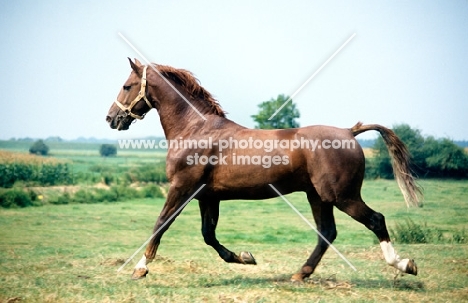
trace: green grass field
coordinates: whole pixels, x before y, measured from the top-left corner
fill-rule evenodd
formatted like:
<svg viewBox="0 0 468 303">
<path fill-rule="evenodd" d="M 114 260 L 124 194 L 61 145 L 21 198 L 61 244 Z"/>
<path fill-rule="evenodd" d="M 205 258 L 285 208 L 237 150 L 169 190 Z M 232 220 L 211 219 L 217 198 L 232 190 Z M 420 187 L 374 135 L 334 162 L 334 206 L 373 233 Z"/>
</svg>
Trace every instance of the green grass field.
<svg viewBox="0 0 468 303">
<path fill-rule="evenodd" d="M 50 205 L 20 209 L 0 209 L 0 302 L 455 302 L 468 300 L 468 245 L 447 242 L 434 244 L 394 244 L 401 257 L 415 258 L 419 268 L 419 276 L 395 276 L 395 270 L 387 266 L 371 232 L 336 210 L 338 237 L 334 245 L 357 269 L 356 273 L 332 250 L 328 250 L 312 278 L 302 285 L 291 284 L 288 279 L 301 266 L 315 245 L 317 236 L 280 198 L 263 201 L 231 201 L 222 203 L 217 237 L 225 246 L 235 251 L 250 250 L 257 259 L 258 266 L 247 266 L 224 263 L 211 248 L 204 244 L 200 231 L 200 219 L 196 200 L 189 204 L 163 238 L 157 260 L 149 265 L 150 273 L 146 279 L 138 281 L 129 280 L 132 269 L 141 254 L 118 274 L 117 269 L 147 239 L 164 200 L 136 200 L 111 204 L 77 204 L 56 206 Z M 425 191 L 426 201 L 423 208 L 407 210 L 395 181 L 376 180 L 364 182 L 363 196 L 370 206 L 384 214 L 390 228 L 408 218 L 431 227 L 442 229 L 447 239 L 455 232 L 468 229 L 468 181 L 422 181 Z M 312 217 L 304 195 L 298 193 L 286 196 L 311 221 Z"/>
</svg>

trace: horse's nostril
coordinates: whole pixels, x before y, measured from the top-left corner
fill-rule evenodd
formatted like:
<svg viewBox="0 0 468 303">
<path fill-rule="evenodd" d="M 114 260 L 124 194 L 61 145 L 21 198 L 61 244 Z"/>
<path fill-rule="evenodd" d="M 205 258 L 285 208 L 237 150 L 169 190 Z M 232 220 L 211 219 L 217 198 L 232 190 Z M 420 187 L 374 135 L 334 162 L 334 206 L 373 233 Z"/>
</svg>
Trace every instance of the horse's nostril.
<svg viewBox="0 0 468 303">
<path fill-rule="evenodd" d="M 106 121 L 110 123 L 112 120 L 113 119 L 109 116 L 106 116 Z"/>
</svg>

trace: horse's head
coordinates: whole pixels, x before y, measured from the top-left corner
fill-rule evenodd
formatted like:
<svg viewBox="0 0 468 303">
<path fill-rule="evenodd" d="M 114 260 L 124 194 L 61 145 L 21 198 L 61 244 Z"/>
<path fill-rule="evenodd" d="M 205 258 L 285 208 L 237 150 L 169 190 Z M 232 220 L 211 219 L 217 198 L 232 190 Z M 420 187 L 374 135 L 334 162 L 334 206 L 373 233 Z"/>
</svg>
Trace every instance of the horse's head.
<svg viewBox="0 0 468 303">
<path fill-rule="evenodd" d="M 131 74 L 122 87 L 117 97 L 117 100 L 114 102 L 109 110 L 106 120 L 109 124 L 111 128 L 121 130 L 127 130 L 132 122 L 136 119 L 143 119 L 145 115 L 153 106 L 148 98 L 148 94 L 146 86 L 146 76 L 147 66 L 143 66 L 136 58 L 134 63 L 129 59 L 132 70 Z"/>
</svg>

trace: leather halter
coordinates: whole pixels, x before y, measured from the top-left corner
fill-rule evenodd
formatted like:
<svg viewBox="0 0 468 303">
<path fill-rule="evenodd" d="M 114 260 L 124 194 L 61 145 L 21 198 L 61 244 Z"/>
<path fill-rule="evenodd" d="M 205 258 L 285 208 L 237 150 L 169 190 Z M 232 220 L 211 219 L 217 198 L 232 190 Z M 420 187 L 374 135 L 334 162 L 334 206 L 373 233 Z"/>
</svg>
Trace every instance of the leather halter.
<svg viewBox="0 0 468 303">
<path fill-rule="evenodd" d="M 151 110 L 153 107 L 148 99 L 147 100 L 146 93 L 146 76 L 147 66 L 145 66 L 143 70 L 143 74 L 141 80 L 141 87 L 139 93 L 131 103 L 131 104 L 127 107 L 120 102 L 121 101 L 116 100 L 115 103 L 121 110 L 125 112 L 126 115 L 130 115 L 132 117 L 136 119 L 142 120 L 144 117 L 146 113 L 145 112 L 142 116 L 132 113 L 133 106 L 134 107 L 142 98 L 146 103 Z"/>
</svg>

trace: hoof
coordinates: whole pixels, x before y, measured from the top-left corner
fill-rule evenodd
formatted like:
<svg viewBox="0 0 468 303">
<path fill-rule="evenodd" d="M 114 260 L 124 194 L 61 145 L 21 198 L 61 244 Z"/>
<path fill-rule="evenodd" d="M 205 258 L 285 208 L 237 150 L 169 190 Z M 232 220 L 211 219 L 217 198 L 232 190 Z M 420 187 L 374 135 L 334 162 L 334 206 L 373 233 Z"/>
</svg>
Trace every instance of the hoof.
<svg viewBox="0 0 468 303">
<path fill-rule="evenodd" d="M 250 252 L 243 251 L 242 253 L 241 251 L 239 255 L 240 259 L 245 263 L 243 264 L 257 265 L 256 261 L 252 254 Z"/>
<path fill-rule="evenodd" d="M 303 278 L 303 274 L 301 273 L 297 273 L 295 274 L 291 277 L 290 281 L 295 284 L 300 284 L 304 283 Z"/>
<path fill-rule="evenodd" d="M 408 264 L 407 265 L 406 271 L 405 272 L 409 274 L 415 275 L 416 277 L 417 273 L 417 266 L 413 259 L 409 260 Z"/>
<path fill-rule="evenodd" d="M 135 269 L 132 275 L 132 279 L 135 280 L 136 280 L 140 279 L 145 278 L 148 273 L 148 270 L 145 268 L 137 268 L 139 269 Z"/>
</svg>

